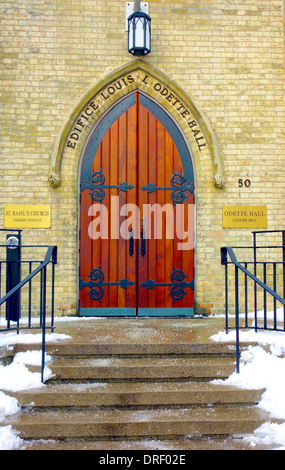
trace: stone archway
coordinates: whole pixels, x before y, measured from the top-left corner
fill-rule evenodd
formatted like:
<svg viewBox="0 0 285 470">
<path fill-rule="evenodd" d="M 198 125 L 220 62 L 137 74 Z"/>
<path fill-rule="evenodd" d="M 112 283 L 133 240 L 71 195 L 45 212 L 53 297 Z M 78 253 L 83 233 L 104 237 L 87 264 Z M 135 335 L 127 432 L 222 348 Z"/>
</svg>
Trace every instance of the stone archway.
<svg viewBox="0 0 285 470">
<path fill-rule="evenodd" d="M 61 165 L 64 157 L 80 160 L 83 147 L 91 130 L 107 110 L 112 108 L 118 101 L 131 92 L 136 90 L 141 91 L 152 98 L 170 115 L 185 136 L 191 147 L 197 173 L 203 170 L 199 159 L 202 153 L 211 163 L 213 184 L 218 188 L 223 188 L 225 183 L 222 159 L 214 133 L 208 120 L 191 97 L 182 90 L 176 83 L 163 73 L 142 60 L 136 60 L 117 69 L 106 76 L 86 92 L 72 110 L 69 116 L 63 125 L 56 143 L 54 151 L 51 157 L 51 164 L 49 180 L 52 187 L 57 187 L 61 185 Z"/>
</svg>

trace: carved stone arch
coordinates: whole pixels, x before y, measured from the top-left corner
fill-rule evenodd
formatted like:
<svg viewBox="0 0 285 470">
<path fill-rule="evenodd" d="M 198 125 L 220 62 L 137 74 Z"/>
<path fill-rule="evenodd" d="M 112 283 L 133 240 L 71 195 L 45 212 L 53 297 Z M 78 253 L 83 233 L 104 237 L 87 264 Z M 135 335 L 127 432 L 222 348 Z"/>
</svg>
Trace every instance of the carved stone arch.
<svg viewBox="0 0 285 470">
<path fill-rule="evenodd" d="M 168 76 L 149 64 L 139 59 L 119 68 L 108 74 L 88 90 L 74 107 L 62 127 L 56 143 L 54 151 L 51 157 L 51 165 L 49 181 L 52 187 L 57 187 L 61 185 L 61 166 L 63 158 L 68 155 L 79 160 L 82 150 L 90 132 L 104 113 L 125 96 L 135 90 L 139 90 L 148 95 L 162 106 L 172 117 L 183 132 L 191 147 L 195 165 L 199 162 L 201 154 L 207 155 L 211 161 L 213 183 L 218 188 L 223 188 L 225 183 L 222 159 L 215 135 L 209 121 L 192 98 L 186 93 Z"/>
</svg>

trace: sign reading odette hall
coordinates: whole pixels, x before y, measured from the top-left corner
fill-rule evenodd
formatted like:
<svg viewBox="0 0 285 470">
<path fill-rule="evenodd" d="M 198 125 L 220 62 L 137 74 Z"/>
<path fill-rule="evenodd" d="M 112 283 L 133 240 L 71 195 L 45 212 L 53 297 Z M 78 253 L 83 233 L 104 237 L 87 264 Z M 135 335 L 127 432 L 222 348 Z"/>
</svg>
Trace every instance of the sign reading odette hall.
<svg viewBox="0 0 285 470">
<path fill-rule="evenodd" d="M 246 228 L 263 229 L 267 228 L 267 206 L 223 206 L 223 228 Z"/>
<path fill-rule="evenodd" d="M 4 205 L 4 228 L 12 229 L 35 228 L 51 228 L 51 205 Z"/>
</svg>

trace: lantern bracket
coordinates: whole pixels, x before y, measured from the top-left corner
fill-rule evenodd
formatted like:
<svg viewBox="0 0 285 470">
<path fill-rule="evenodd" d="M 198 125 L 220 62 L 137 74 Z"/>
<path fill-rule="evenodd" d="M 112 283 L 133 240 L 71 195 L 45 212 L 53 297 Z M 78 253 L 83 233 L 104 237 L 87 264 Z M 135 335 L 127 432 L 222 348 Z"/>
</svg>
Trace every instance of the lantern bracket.
<svg viewBox="0 0 285 470">
<path fill-rule="evenodd" d="M 126 2 L 126 33 L 128 30 L 128 18 L 134 11 L 134 2 Z M 149 14 L 149 3 L 147 2 L 141 2 L 141 11 L 147 14 Z"/>
</svg>

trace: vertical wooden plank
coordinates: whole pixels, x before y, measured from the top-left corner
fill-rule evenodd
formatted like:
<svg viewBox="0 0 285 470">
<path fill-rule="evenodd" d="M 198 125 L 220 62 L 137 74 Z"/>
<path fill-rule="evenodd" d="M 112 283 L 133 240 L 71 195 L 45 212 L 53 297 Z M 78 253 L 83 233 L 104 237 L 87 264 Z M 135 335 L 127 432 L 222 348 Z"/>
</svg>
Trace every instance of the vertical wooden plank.
<svg viewBox="0 0 285 470">
<path fill-rule="evenodd" d="M 126 142 L 128 138 L 127 133 L 127 113 L 125 113 L 119 118 L 118 141 L 118 185 L 122 182 L 127 182 L 127 157 L 126 153 L 127 147 Z M 126 278 L 127 276 L 126 270 L 127 262 L 127 252 L 126 248 L 127 244 L 126 233 L 121 233 L 118 242 L 118 281 Z M 126 290 L 119 288 L 118 291 L 118 307 L 126 307 Z M 120 204 L 121 209 L 127 202 L 127 197 L 126 193 L 122 192 L 118 192 Z M 124 217 L 120 217 L 121 223 Z"/>
<path fill-rule="evenodd" d="M 109 282 L 109 239 L 100 239 L 95 245 L 96 254 L 97 264 L 99 260 L 99 253 L 100 255 L 100 264 L 105 275 L 104 282 Z M 103 139 L 101 145 L 101 153 L 100 166 L 105 177 L 105 184 L 108 185 L 110 180 L 110 160 L 109 156 L 110 150 L 110 134 L 108 130 Z M 102 224 L 101 227 L 103 228 L 106 223 L 108 230 L 108 235 L 110 235 L 110 192 L 107 188 L 105 191 L 105 197 L 101 204 L 106 207 L 108 220 L 106 220 L 105 214 L 102 214 L 101 219 Z M 102 298 L 101 302 L 97 302 L 93 305 L 98 308 L 106 308 L 109 306 L 108 297 L 108 288 L 104 286 L 104 295 Z M 97 163 L 97 167 L 99 166 Z"/>
<path fill-rule="evenodd" d="M 165 216 L 166 220 L 165 221 L 165 233 L 163 234 L 165 241 L 165 252 L 168 254 L 165 258 L 165 270 L 166 282 L 170 282 L 170 277 L 173 270 L 174 264 L 173 256 L 174 234 L 174 206 L 173 202 L 171 198 L 171 190 L 165 190 L 165 202 L 167 206 L 167 212 Z M 165 133 L 165 187 L 170 187 L 171 178 L 173 173 L 173 157 L 174 146 L 173 141 L 171 137 L 167 131 Z M 173 300 L 170 294 L 170 288 L 166 286 L 165 291 L 165 296 L 166 308 L 173 308 Z"/>
<path fill-rule="evenodd" d="M 118 139 L 119 123 L 117 119 L 110 129 L 110 185 L 118 185 L 119 181 L 118 180 L 119 167 L 118 162 Z M 109 248 L 110 276 L 109 282 L 114 283 L 118 283 L 118 239 L 111 238 L 109 244 Z M 118 307 L 118 286 L 108 286 L 109 298 L 109 307 L 114 308 Z M 119 217 L 119 211 L 114 203 L 112 206 L 112 213 L 111 215 L 112 219 L 116 221 Z M 118 189 L 111 188 L 110 193 L 111 197 L 114 196 L 118 196 Z"/>
<path fill-rule="evenodd" d="M 158 121 L 157 124 L 157 182 L 156 180 L 157 187 L 165 187 L 165 133 L 166 131 L 163 125 Z M 165 262 L 166 253 L 165 248 L 165 237 L 162 235 L 162 239 L 157 239 L 157 283 L 164 283 L 169 281 L 166 281 Z M 166 302 L 165 287 L 157 287 L 157 308 L 165 308 Z M 163 206 L 165 203 L 165 191 L 157 189 L 157 203 Z M 162 222 L 162 234 L 165 233 L 165 220 L 163 217 Z"/>
<path fill-rule="evenodd" d="M 138 116 L 138 186 L 139 190 L 138 193 L 138 205 L 140 213 L 140 224 L 139 233 L 141 233 L 143 212 L 143 206 L 148 203 L 148 195 L 146 191 L 142 191 L 140 188 L 148 184 L 149 154 L 148 144 L 149 138 L 149 129 L 148 112 L 145 107 L 139 105 Z M 139 249 L 138 284 L 138 300 L 140 308 L 148 308 L 148 298 L 149 292 L 146 287 L 139 286 L 148 279 L 148 265 L 149 247 L 148 240 L 146 240 L 146 255 L 142 257 L 141 250 L 142 245 L 140 238 L 138 243 Z"/>
<path fill-rule="evenodd" d="M 182 251 L 183 255 L 183 269 L 187 277 L 186 282 L 190 282 L 194 277 L 194 261 L 195 257 L 194 242 L 194 230 L 195 226 L 194 215 L 194 196 L 188 191 L 188 198 L 184 200 L 185 214 L 184 224 L 185 226 L 185 232 L 189 232 L 188 234 L 189 240 L 185 239 L 189 244 L 189 248 Z M 183 302 L 183 306 L 187 307 L 194 306 L 194 292 L 189 287 L 187 290 L 187 296 L 184 297 Z M 190 212 L 189 214 L 188 207 L 190 207 Z"/>
<path fill-rule="evenodd" d="M 176 204 L 175 208 L 175 235 L 176 235 L 174 244 L 173 248 L 174 252 L 173 257 L 173 267 L 183 270 L 183 252 L 178 249 L 178 245 L 179 241 L 177 231 L 178 227 L 181 227 L 183 219 L 182 214 L 178 209 L 178 206 L 182 206 L 180 204 Z M 183 170 L 180 157 L 176 147 L 174 144 L 174 151 L 173 172 L 183 174 Z M 183 305 L 183 301 L 173 301 L 173 306 L 176 308 Z"/>
<path fill-rule="evenodd" d="M 88 235 L 88 227 L 90 220 L 88 216 L 88 212 L 90 201 L 89 191 L 86 188 L 81 194 L 80 230 L 81 241 L 80 246 L 80 278 L 85 282 L 89 281 L 88 275 L 92 268 L 91 258 L 90 254 L 91 248 L 91 241 Z M 89 288 L 85 287 L 79 292 L 80 308 L 86 308 L 90 307 L 91 303 L 91 299 L 87 294 Z"/>
<path fill-rule="evenodd" d="M 137 146 L 137 105 L 133 105 L 127 112 L 127 139 L 126 143 L 127 147 L 126 152 L 126 180 L 128 184 L 135 187 L 127 192 L 127 203 L 136 207 L 137 205 Z M 136 261 L 137 251 L 136 243 L 134 240 L 134 252 L 132 256 L 129 255 L 129 244 L 127 241 L 126 264 L 126 277 L 129 281 L 135 283 L 127 288 L 126 292 L 126 306 L 129 308 L 136 308 L 137 302 L 137 296 L 136 294 L 137 284 Z M 139 220 L 134 222 L 133 230 L 135 230 L 137 223 L 138 225 Z"/>
<path fill-rule="evenodd" d="M 157 164 L 156 160 L 157 156 L 157 120 L 152 113 L 148 112 L 149 130 L 149 164 L 148 183 L 156 184 L 157 172 Z M 157 254 L 157 241 L 154 235 L 154 217 L 151 213 L 146 216 L 151 227 L 148 230 L 150 238 L 147 243 L 148 243 L 148 251 L 147 255 L 148 263 L 148 278 L 152 280 L 156 281 L 157 277 L 157 266 L 156 262 Z M 157 295 L 156 294 L 156 289 L 148 291 L 148 308 L 156 308 Z M 148 204 L 153 207 L 157 201 L 157 197 L 156 193 L 150 193 L 148 196 Z"/>
<path fill-rule="evenodd" d="M 93 200 L 90 195 L 91 190 L 87 189 L 81 193 L 81 215 L 80 219 L 81 221 L 80 225 L 81 231 L 80 258 L 80 277 L 85 282 L 91 281 L 89 275 L 93 269 L 97 269 L 101 263 L 100 248 L 101 250 L 101 243 L 100 239 L 94 240 L 95 235 L 94 232 L 94 225 L 92 228 L 92 221 L 99 216 L 98 215 L 90 216 L 89 211 L 92 205 L 96 204 Z M 94 302 L 88 294 L 90 290 L 90 287 L 85 287 L 80 292 L 80 304 L 81 308 L 89 308 L 93 306 Z M 94 162 L 92 168 L 92 172 L 101 170 L 101 153 L 102 147 L 100 145 L 94 157 Z"/>
<path fill-rule="evenodd" d="M 178 243 L 186 244 L 188 240 L 187 241 L 187 236 L 184 240 L 178 239 L 175 245 L 175 266 L 183 271 L 187 277 L 184 282 L 191 282 L 194 276 L 194 253 L 192 241 L 194 234 L 194 220 L 193 216 L 194 212 L 192 209 L 194 199 L 192 194 L 187 190 L 185 193 L 186 198 L 182 204 L 179 204 L 180 208 L 183 207 L 183 212 L 180 213 L 180 218 L 177 214 L 176 219 L 177 226 L 179 225 L 181 233 L 187 233 L 190 227 L 189 234 L 191 246 L 191 249 L 182 250 L 178 250 Z M 187 308 L 193 308 L 194 304 L 194 293 L 188 286 L 185 290 L 186 294 L 182 300 L 175 303 L 176 306 Z M 175 156 L 174 158 L 175 164 L 174 171 L 183 175 L 183 169 L 180 156 L 175 146 Z M 190 219 L 188 221 L 188 205 L 191 204 Z"/>
</svg>

